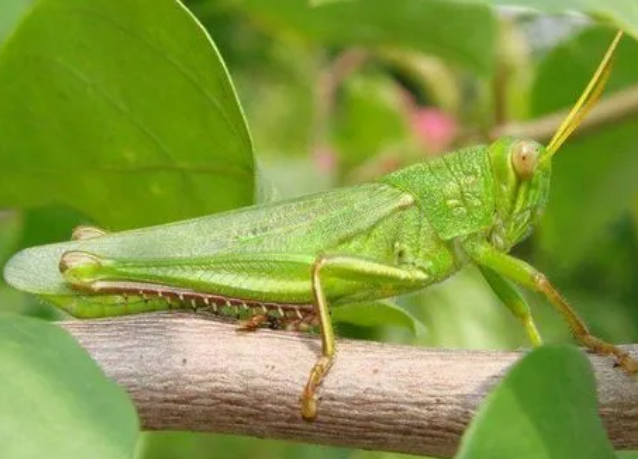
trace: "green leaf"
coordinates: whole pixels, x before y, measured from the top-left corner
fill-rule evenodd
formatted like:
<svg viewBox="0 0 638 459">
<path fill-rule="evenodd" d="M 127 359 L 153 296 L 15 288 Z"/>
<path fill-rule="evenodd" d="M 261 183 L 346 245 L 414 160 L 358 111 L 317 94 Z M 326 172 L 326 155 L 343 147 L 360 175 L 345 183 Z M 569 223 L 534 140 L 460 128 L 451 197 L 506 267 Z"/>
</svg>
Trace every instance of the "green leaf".
<svg viewBox="0 0 638 459">
<path fill-rule="evenodd" d="M 451 2 L 484 4 L 496 6 L 515 6 L 528 7 L 543 12 L 553 14 L 579 11 L 614 23 L 627 32 L 638 38 L 638 9 L 635 0 L 616 0 L 612 1 L 604 0 L 453 0 Z M 310 0 L 310 4 L 316 7 L 343 2 L 351 2 L 355 0 Z"/>
<path fill-rule="evenodd" d="M 342 89 L 343 95 L 339 105 L 340 109 L 334 122 L 335 127 L 336 145 L 340 155 L 340 163 L 342 167 L 349 169 L 358 165 L 373 157 L 392 150 L 405 143 L 410 137 L 410 128 L 408 116 L 408 109 L 405 97 L 395 81 L 380 75 L 360 75 L 349 78 L 344 84 Z"/>
<path fill-rule="evenodd" d="M 132 457 L 139 428 L 135 410 L 125 391 L 104 376 L 101 370 L 82 348 L 62 329 L 49 323 L 12 314 L 0 313 L 0 453 L 0 457 L 15 459 L 49 458 L 82 459 L 90 458 L 109 459 L 128 459 Z"/>
<path fill-rule="evenodd" d="M 596 130 L 568 140 L 553 159 L 552 193 L 541 226 L 540 237 L 541 245 L 545 252 L 553 254 L 558 264 L 565 268 L 572 266 L 585 256 L 597 239 L 603 238 L 610 225 L 631 208 L 638 192 L 638 183 L 635 179 L 635 172 L 638 168 L 638 116 L 632 116 Z M 539 116 L 570 107 L 577 98 L 594 71 L 610 42 L 614 32 L 598 27 L 588 30 L 558 47 L 541 63 L 533 90 L 533 115 Z M 616 56 L 615 64 L 606 94 L 638 83 L 638 43 L 630 39 L 622 40 Z"/>
<path fill-rule="evenodd" d="M 150 8 L 146 0 L 113 1 L 109 0 L 41 0 L 33 9 L 8 42 L 0 55 L 0 124 L 2 128 L 0 147 L 0 207 L 39 206 L 53 203 L 72 207 L 101 225 L 116 230 L 186 218 L 228 209 L 252 203 L 254 192 L 252 146 L 245 122 L 228 74 L 214 45 L 196 21 L 176 0 L 155 0 Z"/>
<path fill-rule="evenodd" d="M 337 306 L 331 309 L 332 319 L 338 322 L 346 322 L 354 325 L 367 327 L 382 326 L 392 326 L 409 329 L 416 336 L 420 336 L 425 333 L 425 328 L 420 321 L 404 309 L 392 303 L 388 302 L 379 301 L 377 302 L 369 302 L 355 303 L 341 306 Z"/>
<path fill-rule="evenodd" d="M 482 74 L 489 75 L 493 70 L 495 56 L 493 51 L 497 33 L 497 25 L 493 12 L 485 6 L 438 0 L 398 0 L 390 2 L 383 0 L 351 0 L 314 6 L 305 1 L 295 0 L 242 0 L 239 5 L 272 30 L 279 32 L 290 32 L 322 44 L 347 46 L 354 45 L 394 45 L 405 46 L 433 54 Z"/>
<path fill-rule="evenodd" d="M 21 17 L 26 11 L 31 4 L 33 0 L 3 0 L 0 4 L 0 45 L 4 40 L 13 30 Z"/>
<path fill-rule="evenodd" d="M 605 0 L 481 0 L 481 3 L 486 3 L 494 5 L 512 5 L 529 7 L 535 9 L 548 13 L 564 13 L 570 11 L 579 11 L 597 17 L 615 24 L 638 39 L 638 4 L 633 0 L 615 0 L 611 1 Z M 461 0 L 473 2 L 475 0 Z"/>
<path fill-rule="evenodd" d="M 484 402 L 463 437 L 461 447 L 455 459 L 509 459 L 513 458 L 548 459 L 567 458 L 592 459 L 611 459 L 615 456 L 598 414 L 596 398 L 595 380 L 588 359 L 577 349 L 570 346 L 553 346 L 538 347 L 513 367 L 504 379 Z"/>
</svg>

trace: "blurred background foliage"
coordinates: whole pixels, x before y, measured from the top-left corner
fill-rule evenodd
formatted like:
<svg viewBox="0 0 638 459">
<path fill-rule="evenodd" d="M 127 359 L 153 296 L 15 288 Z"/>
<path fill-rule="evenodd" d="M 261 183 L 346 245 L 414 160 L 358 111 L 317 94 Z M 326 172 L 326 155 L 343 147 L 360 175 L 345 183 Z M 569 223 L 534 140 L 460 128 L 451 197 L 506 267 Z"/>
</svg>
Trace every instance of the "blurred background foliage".
<svg viewBox="0 0 638 459">
<path fill-rule="evenodd" d="M 24 137 L 3 119 L 6 137 L 18 139 L 0 147 L 0 266 L 19 248 L 67 239 L 73 225 L 95 222 L 114 230 L 209 213 L 258 200 L 286 198 L 369 180 L 396 169 L 468 144 L 488 143 L 499 133 L 570 106 L 578 97 L 613 36 L 613 27 L 597 24 L 579 13 L 548 16 L 513 7 L 494 9 L 487 4 L 513 3 L 559 10 L 563 4 L 577 9 L 581 2 L 404 0 L 324 1 L 318 7 L 299 0 L 191 0 L 184 3 L 213 38 L 233 80 L 253 140 L 239 132 L 238 152 L 255 154 L 257 179 L 252 187 L 252 158 L 233 163 L 229 151 L 212 151 L 210 161 L 219 161 L 221 170 L 246 171 L 238 191 L 228 191 L 234 183 L 211 184 L 199 168 L 207 168 L 208 150 L 196 143 L 180 148 L 188 154 L 197 151 L 178 179 L 153 169 L 145 179 L 122 179 L 120 201 L 113 190 L 104 191 L 112 171 L 92 167 L 94 160 L 79 142 L 74 150 L 63 151 L 67 144 L 58 144 L 63 165 L 52 177 L 29 173 L 28 165 L 44 161 L 37 153 L 51 147 L 46 137 L 24 141 Z M 573 303 L 595 333 L 614 342 L 638 342 L 638 106 L 613 122 L 589 128 L 567 142 L 554 161 L 552 197 L 540 228 L 513 252 L 544 271 Z M 397 301 L 426 324 L 427 333 L 418 338 L 403 330 L 341 326 L 340 335 L 421 345 L 486 349 L 512 349 L 528 345 L 519 323 L 502 307 L 475 269 L 469 267 L 447 282 Z M 141 441 L 137 457 L 151 459 L 234 457 L 273 457 L 389 458 L 396 455 L 252 439 L 187 433 L 149 433 Z M 162 120 L 174 121 L 175 143 L 184 132 L 196 138 L 221 129 L 206 122 L 206 106 L 200 112 L 182 113 L 176 102 L 162 92 L 171 82 L 150 80 L 147 93 L 140 96 Z M 638 85 L 638 43 L 628 38 L 621 45 L 606 95 Z M 0 302 L 2 309 L 47 319 L 62 318 L 61 312 L 7 287 L 0 279 Z M 546 341 L 570 341 L 566 327 L 541 298 L 526 291 Z M 605 2 L 582 2 L 583 11 L 623 24 L 629 32 L 638 35 L 638 20 L 622 1 L 613 9 Z M 6 40 L 30 7 L 27 0 L 4 0 L 0 5 L 0 40 Z M 175 39 L 175 48 L 206 81 L 207 71 L 198 53 L 202 44 L 194 39 L 187 50 Z M 31 124 L 43 129 L 38 116 L 64 119 L 48 101 L 29 112 Z M 40 101 L 38 88 L 25 89 L 28 83 L 46 84 L 45 78 L 26 80 L 14 100 Z M 99 199 L 89 201 L 82 191 L 93 182 Z M 87 44 L 86 53 L 96 59 L 106 50 Z M 88 111 L 68 113 L 68 119 L 91 116 Z M 241 124 L 241 114 L 233 113 L 235 127 Z M 60 102 L 79 94 L 58 94 Z M 125 56 L 109 65 L 126 65 Z M 157 32 L 168 43 L 175 37 Z M 233 196 L 224 202 L 219 195 Z"/>
</svg>

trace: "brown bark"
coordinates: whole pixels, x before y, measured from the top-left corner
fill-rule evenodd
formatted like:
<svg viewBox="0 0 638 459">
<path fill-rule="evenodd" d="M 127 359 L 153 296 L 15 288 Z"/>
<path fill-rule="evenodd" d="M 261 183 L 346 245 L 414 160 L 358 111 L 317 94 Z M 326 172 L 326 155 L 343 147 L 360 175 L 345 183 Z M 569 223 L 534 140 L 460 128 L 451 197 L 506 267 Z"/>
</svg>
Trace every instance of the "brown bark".
<svg viewBox="0 0 638 459">
<path fill-rule="evenodd" d="M 319 339 L 308 335 L 274 331 L 238 332 L 235 326 L 196 315 L 174 314 L 151 314 L 115 319 L 66 322 L 60 324 L 77 338 L 107 373 L 127 389 L 136 403 L 144 428 L 152 430 L 182 430 L 227 433 L 407 453 L 448 457 L 454 453 L 464 430 L 481 401 L 521 353 L 498 351 L 441 350 L 339 339 L 337 360 L 321 390 L 322 399 L 318 418 L 313 424 L 300 420 L 299 395 L 319 351 Z M 591 356 L 598 381 L 601 412 L 613 443 L 619 448 L 638 448 L 638 384 L 613 367 L 609 359 Z M 638 346 L 628 346 L 631 352 L 638 356 Z"/>
<path fill-rule="evenodd" d="M 573 134 L 575 136 L 583 135 L 610 124 L 618 123 L 628 119 L 635 118 L 638 114 L 638 86 L 633 86 L 608 96 L 598 102 Z M 490 139 L 494 140 L 502 136 L 513 136 L 534 139 L 542 143 L 549 141 L 565 118 L 569 110 L 565 110 L 547 115 L 543 117 L 525 122 L 513 122 L 498 126 L 489 135 Z"/>
</svg>

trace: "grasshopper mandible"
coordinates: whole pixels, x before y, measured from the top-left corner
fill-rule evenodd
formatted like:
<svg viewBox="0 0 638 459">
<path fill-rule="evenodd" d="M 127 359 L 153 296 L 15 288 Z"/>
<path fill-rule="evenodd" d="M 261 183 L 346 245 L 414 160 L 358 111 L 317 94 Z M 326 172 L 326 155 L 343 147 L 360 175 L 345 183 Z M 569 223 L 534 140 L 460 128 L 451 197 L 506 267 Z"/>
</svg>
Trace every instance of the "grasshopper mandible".
<svg viewBox="0 0 638 459">
<path fill-rule="evenodd" d="M 638 363 L 622 350 L 593 336 L 577 314 L 540 271 L 507 253 L 533 231 L 548 198 L 552 157 L 599 97 L 608 79 L 613 53 L 622 35 L 618 32 L 591 81 L 546 148 L 533 141 L 506 137 L 486 146 L 465 148 L 397 171 L 372 182 L 282 202 L 260 205 L 182 222 L 112 234 L 88 226 L 75 229 L 72 242 L 36 247 L 20 252 L 6 265 L 5 278 L 13 286 L 44 296 L 77 317 L 95 317 L 161 310 L 171 307 L 206 307 L 219 314 L 231 314 L 241 307 L 250 313 L 240 327 L 248 331 L 264 326 L 297 330 L 319 325 L 322 349 L 300 397 L 302 417 L 311 421 L 317 414 L 317 390 L 335 360 L 335 340 L 329 307 L 365 301 L 375 301 L 420 289 L 448 278 L 468 262 L 476 263 L 495 292 L 525 327 L 533 346 L 542 343 L 528 305 L 510 281 L 544 294 L 568 324 L 578 343 L 595 352 L 612 356 L 627 373 L 638 373 Z M 36 258 L 52 265 L 45 276 L 27 286 L 23 279 L 28 276 L 25 260 Z"/>
</svg>

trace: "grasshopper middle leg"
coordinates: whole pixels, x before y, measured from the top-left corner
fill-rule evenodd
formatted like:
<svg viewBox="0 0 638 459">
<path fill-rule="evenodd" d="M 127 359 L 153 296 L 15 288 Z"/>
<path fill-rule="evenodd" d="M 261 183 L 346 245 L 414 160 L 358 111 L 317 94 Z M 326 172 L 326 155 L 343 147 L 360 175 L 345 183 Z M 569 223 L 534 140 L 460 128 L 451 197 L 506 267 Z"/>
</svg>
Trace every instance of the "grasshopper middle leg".
<svg viewBox="0 0 638 459">
<path fill-rule="evenodd" d="M 321 257 L 314 263 L 311 273 L 313 294 L 319 320 L 321 336 L 322 353 L 313 366 L 307 383 L 301 395 L 301 410 L 304 420 L 312 421 L 317 415 L 317 389 L 333 364 L 336 350 L 334 332 L 330 316 L 330 311 L 322 277 L 328 275 L 345 278 L 352 280 L 360 279 L 373 283 L 383 283 L 387 286 L 393 288 L 426 284 L 430 277 L 423 271 L 418 268 L 388 265 L 354 257 L 334 255 Z"/>
</svg>

